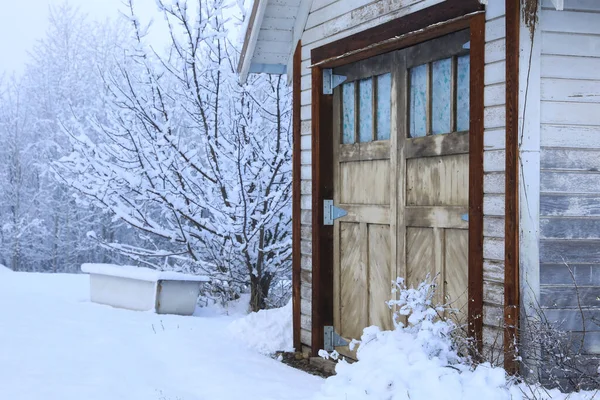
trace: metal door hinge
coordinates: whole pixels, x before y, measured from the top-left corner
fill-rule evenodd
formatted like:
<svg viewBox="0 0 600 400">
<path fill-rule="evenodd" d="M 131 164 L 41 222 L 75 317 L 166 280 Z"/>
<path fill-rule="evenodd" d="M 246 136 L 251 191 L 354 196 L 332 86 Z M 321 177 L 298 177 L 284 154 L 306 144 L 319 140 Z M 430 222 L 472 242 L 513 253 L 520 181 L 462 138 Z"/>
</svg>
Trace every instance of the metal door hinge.
<svg viewBox="0 0 600 400">
<path fill-rule="evenodd" d="M 324 350 L 331 352 L 337 347 L 341 346 L 345 346 L 350 343 L 342 337 L 336 333 L 333 326 L 324 326 Z"/>
<path fill-rule="evenodd" d="M 333 74 L 332 69 L 323 69 L 323 94 L 333 94 L 333 89 L 343 83 L 347 78 L 346 76 L 338 75 Z"/>
<path fill-rule="evenodd" d="M 347 211 L 333 205 L 333 200 L 324 200 L 324 225 L 333 225 L 335 219 L 341 218 L 347 215 Z"/>
</svg>

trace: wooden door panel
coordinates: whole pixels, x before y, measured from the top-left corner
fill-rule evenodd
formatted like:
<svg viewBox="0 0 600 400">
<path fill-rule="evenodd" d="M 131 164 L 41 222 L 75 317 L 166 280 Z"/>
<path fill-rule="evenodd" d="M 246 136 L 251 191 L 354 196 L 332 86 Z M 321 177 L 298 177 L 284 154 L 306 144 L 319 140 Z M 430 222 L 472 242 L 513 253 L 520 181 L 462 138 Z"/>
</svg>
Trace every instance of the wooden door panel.
<svg viewBox="0 0 600 400">
<path fill-rule="evenodd" d="M 390 297 L 391 280 L 402 274 L 408 286 L 416 287 L 429 275 L 437 278 L 436 302 L 451 301 L 456 308 L 465 308 L 468 278 L 468 222 L 465 217 L 468 213 L 469 171 L 469 132 L 465 132 L 465 79 L 464 66 L 469 65 L 468 52 L 463 46 L 468 33 L 462 32 L 383 56 L 348 65 L 332 71 L 347 77 L 346 81 L 334 91 L 334 161 L 334 204 L 346 210 L 349 214 L 334 223 L 334 329 L 346 339 L 359 338 L 364 328 L 373 323 L 385 329 L 393 329 L 392 313 L 385 303 Z M 425 130 L 413 132 L 411 122 L 419 121 L 415 111 L 425 109 Z M 409 68 L 413 67 L 427 69 L 425 86 Z M 341 346 L 339 352 L 354 359 L 356 354 Z M 444 82 L 449 91 L 440 92 L 440 82 Z M 416 100 L 430 102 L 415 108 Z"/>
<path fill-rule="evenodd" d="M 463 218 L 468 212 L 467 206 L 409 206 L 405 208 L 405 222 L 407 226 L 416 227 L 452 228 L 468 229 L 468 222 Z"/>
<path fill-rule="evenodd" d="M 344 218 L 344 222 L 364 222 L 370 224 L 388 224 L 390 217 L 390 207 L 383 205 L 362 205 L 339 203 L 339 207 L 340 207 L 349 213 Z"/>
<path fill-rule="evenodd" d="M 392 327 L 392 314 L 386 303 L 391 297 L 392 259 L 395 255 L 396 240 L 391 231 L 392 221 L 395 217 L 396 174 L 393 165 L 397 152 L 392 150 L 396 133 L 392 123 L 393 108 L 391 90 L 391 55 L 386 55 L 337 69 L 333 73 L 345 75 L 347 79 L 342 85 L 334 89 L 333 163 L 334 167 L 334 204 L 348 212 L 346 216 L 334 222 L 334 330 L 346 339 L 359 339 L 364 328 L 374 323 L 387 329 Z M 346 345 L 335 349 L 343 355 L 352 358 L 356 356 Z"/>
<path fill-rule="evenodd" d="M 406 163 L 406 206 L 468 206 L 468 183 L 469 176 L 468 165 L 469 159 L 467 154 L 455 155 L 428 157 L 408 159 Z"/>
<path fill-rule="evenodd" d="M 340 163 L 340 202 L 346 204 L 386 205 L 390 203 L 389 176 L 390 178 L 389 161 L 385 160 L 376 160 L 374 161 L 361 161 Z"/>
<path fill-rule="evenodd" d="M 365 161 L 374 160 L 385 160 L 390 159 L 390 145 L 389 141 L 374 141 L 376 142 L 345 144 L 339 146 L 339 162 Z"/>
<path fill-rule="evenodd" d="M 458 229 L 445 229 L 445 255 L 444 282 L 445 302 L 453 308 L 458 310 L 460 314 L 466 315 L 468 294 L 467 290 L 468 284 L 468 230 Z"/>
<path fill-rule="evenodd" d="M 340 281 L 339 285 L 340 289 L 340 304 L 341 324 L 339 334 L 347 338 L 360 338 L 363 328 L 368 324 L 368 295 L 367 290 L 356 290 L 362 288 L 367 288 L 368 279 L 367 270 L 367 263 L 363 248 L 367 238 L 364 236 L 362 224 L 354 223 L 340 223 Z"/>
<path fill-rule="evenodd" d="M 416 287 L 426 278 L 427 274 L 432 274 L 432 268 L 435 262 L 434 253 L 434 233 L 432 228 L 424 228 L 406 227 L 406 268 L 407 272 L 406 279 L 406 283 L 408 287 Z"/>
<path fill-rule="evenodd" d="M 384 329 L 393 329 L 392 313 L 386 302 L 390 300 L 391 296 L 391 238 L 389 225 L 380 225 L 370 224 L 368 227 L 368 254 L 369 264 L 368 268 L 369 276 L 369 324 L 378 326 Z"/>
</svg>

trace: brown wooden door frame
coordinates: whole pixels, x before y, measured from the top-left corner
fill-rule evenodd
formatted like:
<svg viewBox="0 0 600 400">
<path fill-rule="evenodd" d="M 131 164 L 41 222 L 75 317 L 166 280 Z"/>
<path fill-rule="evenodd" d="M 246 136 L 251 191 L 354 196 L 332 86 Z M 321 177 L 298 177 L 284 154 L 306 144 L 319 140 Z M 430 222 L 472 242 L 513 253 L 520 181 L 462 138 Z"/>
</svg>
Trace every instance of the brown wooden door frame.
<svg viewBox="0 0 600 400">
<path fill-rule="evenodd" d="M 323 69 L 339 66 L 391 51 L 397 50 L 460 30 L 470 28 L 471 50 L 470 96 L 469 251 L 469 304 L 468 317 L 469 331 L 480 347 L 482 342 L 483 278 L 483 113 L 485 18 L 482 7 L 478 0 L 447 0 L 437 5 L 312 50 L 311 56 L 312 66 L 312 267 L 312 327 L 311 348 L 313 357 L 323 348 L 323 326 L 333 325 L 333 226 L 323 226 L 323 200 L 333 198 L 333 142 L 332 138 L 333 124 L 333 96 L 322 94 Z"/>
</svg>

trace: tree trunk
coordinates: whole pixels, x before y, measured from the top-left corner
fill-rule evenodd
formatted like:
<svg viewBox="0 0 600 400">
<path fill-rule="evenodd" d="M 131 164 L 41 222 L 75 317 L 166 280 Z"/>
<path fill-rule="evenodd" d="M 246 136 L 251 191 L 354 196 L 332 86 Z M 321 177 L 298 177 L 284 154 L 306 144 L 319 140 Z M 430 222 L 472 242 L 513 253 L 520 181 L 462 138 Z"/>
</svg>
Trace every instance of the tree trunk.
<svg viewBox="0 0 600 400">
<path fill-rule="evenodd" d="M 266 308 L 266 299 L 267 299 L 272 279 L 272 274 L 266 274 L 259 278 L 253 275 L 251 277 L 251 297 L 250 302 L 251 310 L 255 312 Z"/>
</svg>

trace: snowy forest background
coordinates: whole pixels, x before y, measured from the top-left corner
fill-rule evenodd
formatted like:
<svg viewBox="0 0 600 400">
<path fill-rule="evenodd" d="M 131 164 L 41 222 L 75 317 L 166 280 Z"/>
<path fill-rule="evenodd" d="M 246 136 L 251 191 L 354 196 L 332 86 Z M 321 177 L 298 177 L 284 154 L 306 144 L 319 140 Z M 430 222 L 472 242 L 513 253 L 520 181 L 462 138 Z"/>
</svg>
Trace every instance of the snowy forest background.
<svg viewBox="0 0 600 400">
<path fill-rule="evenodd" d="M 291 100 L 284 76 L 251 76 L 246 85 L 240 85 L 236 69 L 246 17 L 243 4 L 216 0 L 193 1 L 172 0 L 156 3 L 168 24 L 169 46 L 155 49 L 145 38 L 152 25 L 136 18 L 136 3 L 126 2 L 122 19 L 96 21 L 66 3 L 50 10 L 50 26 L 45 37 L 34 46 L 23 74 L 0 78 L 0 263 L 16 271 L 57 272 L 78 272 L 82 262 L 131 264 L 210 275 L 214 281 L 207 296 L 226 300 L 250 291 L 253 310 L 287 302 L 291 264 Z"/>
</svg>

